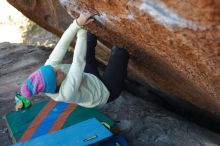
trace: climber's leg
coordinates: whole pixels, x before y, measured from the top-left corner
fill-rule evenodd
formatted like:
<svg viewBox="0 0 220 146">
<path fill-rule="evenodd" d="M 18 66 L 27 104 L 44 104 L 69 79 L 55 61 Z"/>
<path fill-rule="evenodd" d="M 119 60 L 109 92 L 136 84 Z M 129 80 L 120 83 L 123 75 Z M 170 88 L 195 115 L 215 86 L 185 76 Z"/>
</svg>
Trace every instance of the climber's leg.
<svg viewBox="0 0 220 146">
<path fill-rule="evenodd" d="M 121 48 L 118 48 L 114 46 L 112 49 L 110 58 L 106 69 L 103 74 L 102 79 L 103 82 L 106 86 L 110 92 L 110 96 L 108 102 L 115 100 L 120 94 L 124 86 L 124 80 L 126 76 L 127 72 L 127 68 L 129 57 L 129 55 L 127 51 Z"/>
<path fill-rule="evenodd" d="M 84 72 L 93 74 L 94 75 L 98 77 L 99 79 L 100 77 L 97 67 L 95 56 L 95 48 L 97 44 L 97 37 L 93 34 L 89 32 L 87 34 L 87 46 L 86 61 L 86 65 L 84 71 Z"/>
</svg>

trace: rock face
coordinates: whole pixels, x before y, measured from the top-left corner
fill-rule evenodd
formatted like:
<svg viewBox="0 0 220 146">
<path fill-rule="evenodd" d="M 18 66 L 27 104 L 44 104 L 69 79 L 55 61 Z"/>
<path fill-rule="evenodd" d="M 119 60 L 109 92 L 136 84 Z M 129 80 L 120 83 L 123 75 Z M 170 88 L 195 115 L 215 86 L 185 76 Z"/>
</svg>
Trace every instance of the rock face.
<svg viewBox="0 0 220 146">
<path fill-rule="evenodd" d="M 216 0 L 202 0 L 198 1 L 194 0 L 177 1 L 159 0 L 138 0 L 134 1 L 124 0 L 92 0 L 88 1 L 80 0 L 60 0 L 60 4 L 57 0 L 27 0 L 23 1 L 9 0 L 8 1 L 27 16 L 50 31 L 59 35 L 61 34 L 72 20 L 68 13 L 74 17 L 78 16 L 77 13 L 86 10 L 101 14 L 95 17 L 96 21 L 87 28 L 101 38 L 106 45 L 115 44 L 128 50 L 131 56 L 131 60 L 129 66 L 129 75 L 136 78 L 143 83 L 147 83 L 153 88 L 162 92 L 174 98 L 184 100 L 195 105 L 200 108 L 211 112 L 220 115 L 220 36 L 220 2 Z M 98 57 L 100 60 L 107 61 L 106 50 L 99 50 Z M 66 10 L 66 11 L 59 5 L 61 4 Z"/>
</svg>

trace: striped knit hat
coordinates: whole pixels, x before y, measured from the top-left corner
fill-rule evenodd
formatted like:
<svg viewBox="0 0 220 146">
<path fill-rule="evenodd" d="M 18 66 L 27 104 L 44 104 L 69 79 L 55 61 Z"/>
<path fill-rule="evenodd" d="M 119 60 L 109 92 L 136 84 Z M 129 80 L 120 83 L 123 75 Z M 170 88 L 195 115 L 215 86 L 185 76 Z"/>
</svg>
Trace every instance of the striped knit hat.
<svg viewBox="0 0 220 146">
<path fill-rule="evenodd" d="M 46 65 L 41 67 L 30 75 L 26 81 L 23 84 L 20 90 L 21 95 L 27 98 L 31 97 L 31 96 L 39 94 L 40 92 L 49 93 L 55 93 L 56 87 L 56 76 L 53 67 L 50 65 Z"/>
</svg>

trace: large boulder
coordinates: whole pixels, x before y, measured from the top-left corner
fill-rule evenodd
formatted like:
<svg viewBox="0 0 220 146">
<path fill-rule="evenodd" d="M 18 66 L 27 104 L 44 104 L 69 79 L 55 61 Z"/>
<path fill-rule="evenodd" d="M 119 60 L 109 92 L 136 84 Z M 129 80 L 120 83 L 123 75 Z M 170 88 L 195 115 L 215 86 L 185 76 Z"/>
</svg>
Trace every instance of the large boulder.
<svg viewBox="0 0 220 146">
<path fill-rule="evenodd" d="M 216 0 L 191 0 L 179 1 L 157 0 L 137 0 L 133 1 L 127 0 L 117 0 L 113 1 L 107 0 L 91 0 L 87 1 L 83 0 L 25 0 L 21 1 L 13 0 L 7 0 L 14 6 L 24 14 L 43 27 L 56 34 L 61 35 L 66 28 L 79 13 L 85 10 L 100 14 L 95 16 L 96 22 L 86 27 L 91 31 L 97 35 L 106 46 L 110 47 L 110 44 L 115 44 L 128 50 L 131 56 L 129 67 L 129 75 L 143 84 L 147 84 L 154 89 L 162 92 L 173 99 L 186 101 L 202 109 L 220 116 L 220 24 L 220 2 Z M 101 61 L 106 62 L 108 58 L 108 49 L 99 43 L 100 48 L 97 57 Z"/>
</svg>

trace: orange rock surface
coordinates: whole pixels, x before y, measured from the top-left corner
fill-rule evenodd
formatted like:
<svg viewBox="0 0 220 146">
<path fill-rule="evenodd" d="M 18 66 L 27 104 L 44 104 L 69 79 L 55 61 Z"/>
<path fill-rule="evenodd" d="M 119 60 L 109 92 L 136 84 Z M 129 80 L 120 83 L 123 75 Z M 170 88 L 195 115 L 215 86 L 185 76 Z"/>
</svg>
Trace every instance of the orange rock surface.
<svg viewBox="0 0 220 146">
<path fill-rule="evenodd" d="M 23 13 L 43 27 L 56 34 L 61 35 L 67 26 L 71 23 L 72 19 L 68 14 L 76 18 L 80 12 L 87 10 L 94 13 L 99 13 L 100 15 L 95 17 L 96 21 L 87 28 L 101 38 L 106 45 L 115 44 L 128 50 L 131 56 L 129 67 L 129 75 L 138 80 L 144 84 L 146 83 L 155 89 L 163 92 L 174 98 L 182 99 L 195 105 L 200 108 L 214 113 L 220 115 L 220 20 L 220 2 L 217 0 L 188 0 L 180 1 L 158 0 L 134 0 L 136 1 L 124 0 L 60 0 L 60 4 L 57 0 L 27 0 L 23 1 L 7 0 Z M 98 55 L 98 59 L 105 61 L 108 59 L 107 54 L 108 50 L 99 50 Z M 61 5 L 65 8 L 64 10 Z"/>
</svg>

